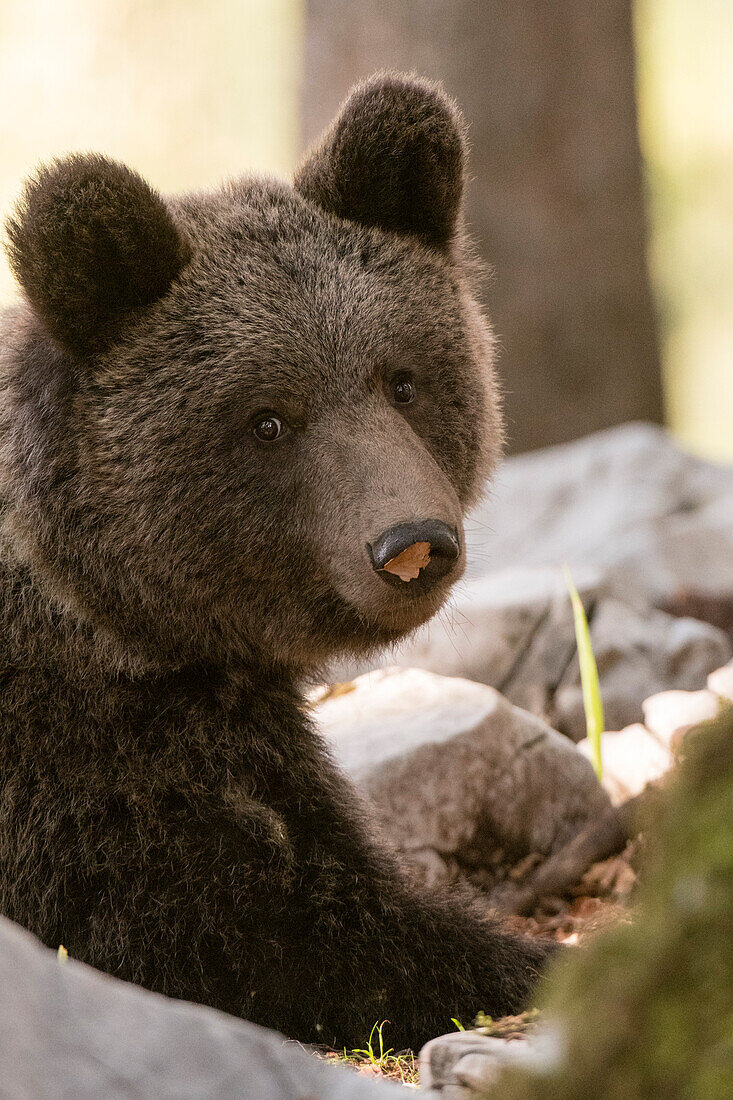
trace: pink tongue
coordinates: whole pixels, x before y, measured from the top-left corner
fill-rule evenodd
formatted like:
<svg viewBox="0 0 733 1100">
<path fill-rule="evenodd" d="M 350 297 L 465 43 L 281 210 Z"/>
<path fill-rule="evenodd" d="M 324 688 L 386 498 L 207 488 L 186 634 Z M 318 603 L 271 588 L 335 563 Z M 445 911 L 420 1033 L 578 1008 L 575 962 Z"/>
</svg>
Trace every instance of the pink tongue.
<svg viewBox="0 0 733 1100">
<path fill-rule="evenodd" d="M 420 571 L 428 565 L 430 560 L 430 542 L 416 542 L 407 548 L 394 558 L 387 562 L 383 570 L 397 576 L 403 581 L 407 582 L 418 577 Z"/>
</svg>

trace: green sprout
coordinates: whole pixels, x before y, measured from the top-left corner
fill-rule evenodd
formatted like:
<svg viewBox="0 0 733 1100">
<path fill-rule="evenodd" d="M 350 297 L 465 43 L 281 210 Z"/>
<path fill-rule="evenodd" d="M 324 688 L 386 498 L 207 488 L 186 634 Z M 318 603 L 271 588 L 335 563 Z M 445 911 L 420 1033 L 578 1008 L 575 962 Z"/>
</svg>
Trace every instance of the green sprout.
<svg viewBox="0 0 733 1100">
<path fill-rule="evenodd" d="M 390 1021 L 385 1020 L 374 1024 L 364 1048 L 355 1048 L 349 1051 L 345 1046 L 341 1055 L 337 1055 L 333 1052 L 327 1052 L 323 1055 L 328 1061 L 335 1060 L 351 1066 L 360 1071 L 366 1066 L 371 1066 L 373 1070 L 388 1078 L 395 1079 L 399 1076 L 401 1083 L 412 1086 L 418 1083 L 419 1071 L 412 1051 L 394 1052 L 393 1048 L 384 1049 L 383 1027 Z M 374 1040 L 375 1032 L 378 1037 L 378 1050 Z"/>
<path fill-rule="evenodd" d="M 586 720 L 587 737 L 591 748 L 591 761 L 598 779 L 602 780 L 601 735 L 604 729 L 604 715 L 597 667 L 591 641 L 588 623 L 582 602 L 567 564 L 564 571 L 573 609 L 575 634 L 580 667 L 583 701 Z"/>
<path fill-rule="evenodd" d="M 372 1064 L 376 1066 L 383 1067 L 385 1063 L 393 1054 L 392 1048 L 385 1051 L 383 1037 L 383 1027 L 390 1021 L 385 1020 L 380 1023 L 375 1022 L 371 1030 L 365 1049 L 354 1048 L 351 1053 L 355 1055 L 360 1055 L 369 1059 Z M 379 1041 L 379 1052 L 377 1055 L 372 1042 L 375 1031 L 377 1032 Z"/>
</svg>

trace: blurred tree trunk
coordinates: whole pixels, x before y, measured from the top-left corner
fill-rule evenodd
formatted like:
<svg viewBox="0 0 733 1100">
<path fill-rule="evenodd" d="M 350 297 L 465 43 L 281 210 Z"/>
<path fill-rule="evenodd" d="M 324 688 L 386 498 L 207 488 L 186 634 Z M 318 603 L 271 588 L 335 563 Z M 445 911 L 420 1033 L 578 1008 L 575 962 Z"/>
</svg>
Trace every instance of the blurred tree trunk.
<svg viewBox="0 0 733 1100">
<path fill-rule="evenodd" d="M 303 143 L 309 143 L 332 116 L 352 82 L 382 67 L 411 69 L 440 80 L 459 101 L 469 122 L 472 157 L 467 217 L 483 258 L 496 272 L 484 289 L 485 302 L 500 339 L 511 449 L 519 451 L 569 439 L 630 419 L 662 420 L 662 395 L 656 325 L 646 265 L 646 233 L 641 165 L 636 123 L 631 0 L 606 0 L 600 5 L 574 0 L 307 0 L 303 114 Z"/>
</svg>

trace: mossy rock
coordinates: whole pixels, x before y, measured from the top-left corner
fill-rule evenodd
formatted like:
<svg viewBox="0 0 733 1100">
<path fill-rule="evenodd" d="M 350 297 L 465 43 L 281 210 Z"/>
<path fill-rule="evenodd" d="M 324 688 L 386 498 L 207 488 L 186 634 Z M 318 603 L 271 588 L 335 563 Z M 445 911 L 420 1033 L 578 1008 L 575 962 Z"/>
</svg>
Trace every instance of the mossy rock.
<svg viewBox="0 0 733 1100">
<path fill-rule="evenodd" d="M 733 710 L 729 709 L 712 722 L 697 728 L 686 739 L 685 754 L 674 786 L 659 801 L 649 825 L 651 854 L 631 923 L 599 935 L 588 948 L 569 957 L 557 968 L 549 983 L 545 1017 L 556 1042 L 556 1060 L 543 1076 L 515 1071 L 504 1073 L 489 1095 L 504 1100 L 584 1100 L 591 1096 L 604 1100 L 650 1100 L 728 1100 L 733 1094 Z"/>
</svg>

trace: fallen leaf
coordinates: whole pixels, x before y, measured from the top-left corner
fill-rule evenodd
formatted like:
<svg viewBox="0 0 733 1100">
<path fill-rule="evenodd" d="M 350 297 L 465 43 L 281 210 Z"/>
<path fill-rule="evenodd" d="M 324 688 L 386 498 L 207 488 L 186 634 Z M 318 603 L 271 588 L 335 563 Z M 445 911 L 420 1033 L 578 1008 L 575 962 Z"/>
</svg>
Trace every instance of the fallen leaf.
<svg viewBox="0 0 733 1100">
<path fill-rule="evenodd" d="M 416 542 L 403 551 L 394 558 L 387 562 L 383 569 L 387 572 L 396 575 L 403 581 L 407 581 L 417 578 L 421 570 L 429 564 L 430 558 L 430 542 Z"/>
<path fill-rule="evenodd" d="M 329 685 L 326 691 L 319 701 L 322 702 L 328 699 L 336 698 L 350 693 L 356 690 L 356 683 L 353 681 L 337 682 Z"/>
</svg>

